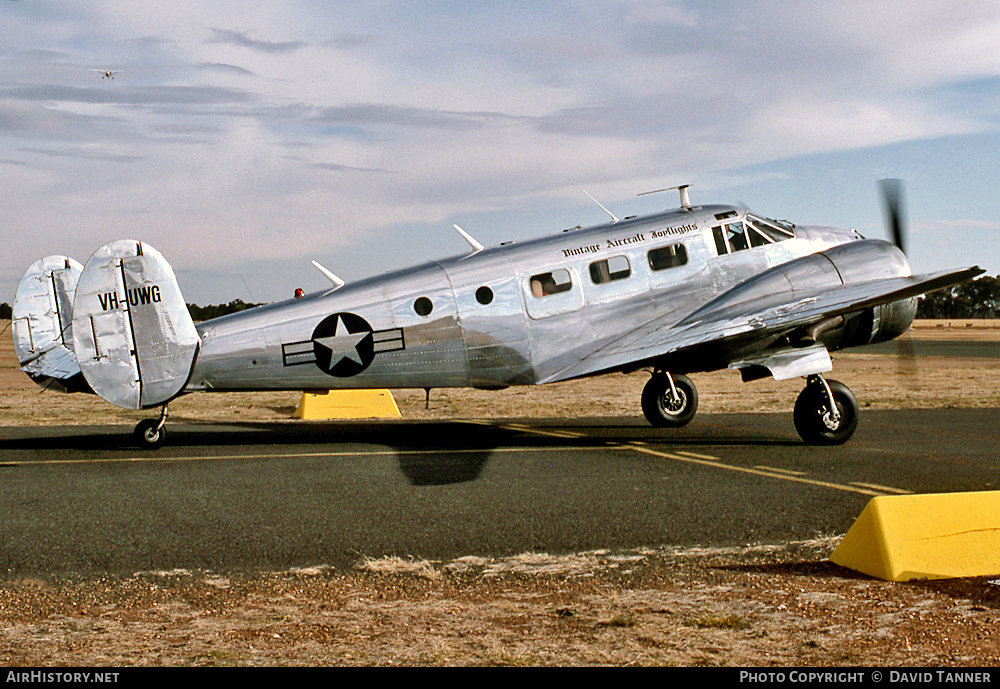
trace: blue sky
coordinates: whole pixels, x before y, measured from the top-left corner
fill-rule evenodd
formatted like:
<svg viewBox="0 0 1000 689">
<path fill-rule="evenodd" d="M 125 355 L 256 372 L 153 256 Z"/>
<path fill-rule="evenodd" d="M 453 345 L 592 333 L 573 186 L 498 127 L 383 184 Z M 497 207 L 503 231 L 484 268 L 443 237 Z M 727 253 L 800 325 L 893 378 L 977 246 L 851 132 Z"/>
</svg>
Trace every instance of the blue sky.
<svg viewBox="0 0 1000 689">
<path fill-rule="evenodd" d="M 467 247 L 450 226 L 456 222 L 487 246 L 601 222 L 607 217 L 581 190 L 587 190 L 619 217 L 676 206 L 675 194 L 637 197 L 636 193 L 689 183 L 693 203 L 742 203 L 761 213 L 798 222 L 854 227 L 867 236 L 886 237 L 877 180 L 889 176 L 905 179 L 910 258 L 916 272 L 977 264 L 1000 275 L 1000 3 L 885 1 L 660 2 L 655 0 L 498 2 L 169 2 L 1 0 L 0 17 L 0 203 L 4 248 L 0 269 L 0 301 L 10 302 L 24 268 L 46 254 L 67 254 L 83 262 L 105 242 L 126 237 L 150 242 L 172 262 L 188 302 L 272 301 L 328 284 L 308 262 L 315 258 L 347 281 L 462 252 Z M 94 70 L 120 70 L 111 81 Z"/>
</svg>

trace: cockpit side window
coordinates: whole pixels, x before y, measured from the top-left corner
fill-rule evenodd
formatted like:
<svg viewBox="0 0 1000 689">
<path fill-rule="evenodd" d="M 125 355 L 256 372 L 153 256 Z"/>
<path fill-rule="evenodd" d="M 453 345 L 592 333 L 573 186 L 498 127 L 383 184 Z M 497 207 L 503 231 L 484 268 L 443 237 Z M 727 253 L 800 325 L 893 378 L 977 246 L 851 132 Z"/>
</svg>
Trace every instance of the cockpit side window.
<svg viewBox="0 0 1000 689">
<path fill-rule="evenodd" d="M 718 255 L 722 255 L 733 252 L 741 251 L 750 248 L 750 244 L 747 237 L 746 229 L 743 222 L 730 222 L 723 226 L 717 226 L 712 228 Z"/>
<path fill-rule="evenodd" d="M 751 247 L 758 247 L 773 243 L 775 241 L 759 231 L 758 229 L 748 222 L 747 225 L 747 234 L 750 241 Z"/>
<path fill-rule="evenodd" d="M 572 289 L 572 280 L 569 271 L 565 269 L 558 269 L 549 272 L 533 275 L 530 279 L 531 292 L 534 297 L 543 297 L 568 291 Z"/>
<path fill-rule="evenodd" d="M 722 226 L 714 226 L 712 229 L 718 256 L 729 254 L 729 250 Z"/>
<path fill-rule="evenodd" d="M 742 222 L 734 222 L 726 225 L 726 234 L 730 249 L 734 252 L 744 250 L 749 248 L 749 243 L 746 236 L 745 228 Z"/>
</svg>

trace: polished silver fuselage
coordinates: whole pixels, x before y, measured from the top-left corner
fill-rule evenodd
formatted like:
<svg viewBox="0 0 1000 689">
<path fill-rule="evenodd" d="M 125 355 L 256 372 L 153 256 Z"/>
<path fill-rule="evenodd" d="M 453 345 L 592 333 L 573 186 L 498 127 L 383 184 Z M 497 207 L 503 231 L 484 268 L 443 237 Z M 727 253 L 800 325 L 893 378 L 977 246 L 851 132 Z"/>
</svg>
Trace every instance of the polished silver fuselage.
<svg viewBox="0 0 1000 689">
<path fill-rule="evenodd" d="M 863 239 L 852 231 L 795 227 L 794 237 L 722 254 L 712 233 L 722 217 L 743 216 L 743 210 L 726 206 L 705 206 L 575 230 L 521 244 L 508 244 L 376 277 L 199 324 L 200 350 L 187 390 L 320 390 L 340 388 L 378 388 L 497 387 L 537 384 L 643 324 L 657 320 L 669 328 L 732 289 L 779 265 L 840 245 L 858 243 L 844 259 L 876 277 L 910 274 L 903 254 L 884 242 Z M 364 369 L 331 373 L 332 362 L 321 358 L 323 335 L 344 335 L 352 321 L 363 322 L 372 332 L 372 351 L 346 350 Z M 571 288 L 539 298 L 533 291 L 532 278 L 545 274 L 569 275 Z M 687 260 L 682 264 L 654 271 L 649 251 L 682 244 Z M 630 271 L 628 277 L 600 283 L 593 275 L 593 264 L 609 259 L 621 266 L 626 258 Z M 690 353 L 682 368 L 703 371 L 727 365 L 725 358 L 692 363 Z M 801 286 L 826 284 L 822 268 L 813 278 L 808 267 L 798 277 Z"/>
</svg>

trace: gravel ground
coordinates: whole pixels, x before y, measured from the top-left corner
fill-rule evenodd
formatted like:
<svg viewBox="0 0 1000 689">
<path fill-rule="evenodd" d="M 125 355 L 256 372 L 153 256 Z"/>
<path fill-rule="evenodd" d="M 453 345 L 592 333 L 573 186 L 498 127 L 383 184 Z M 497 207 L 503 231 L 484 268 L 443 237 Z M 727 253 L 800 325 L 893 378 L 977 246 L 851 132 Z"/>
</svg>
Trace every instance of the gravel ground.
<svg viewBox="0 0 1000 689">
<path fill-rule="evenodd" d="M 246 574 L 177 571 L 137 573 L 127 578 L 68 581 L 16 581 L 0 583 L 0 662 L 8 666 L 394 666 L 709 666 L 776 667 L 994 666 L 1000 663 L 1000 581 L 971 579 L 895 584 L 871 579 L 831 565 L 826 558 L 837 539 L 810 542 L 728 549 L 685 549 L 553 556 L 535 553 L 499 561 L 468 557 L 443 564 L 392 559 L 361 562 L 353 572 L 327 568 Z"/>
</svg>

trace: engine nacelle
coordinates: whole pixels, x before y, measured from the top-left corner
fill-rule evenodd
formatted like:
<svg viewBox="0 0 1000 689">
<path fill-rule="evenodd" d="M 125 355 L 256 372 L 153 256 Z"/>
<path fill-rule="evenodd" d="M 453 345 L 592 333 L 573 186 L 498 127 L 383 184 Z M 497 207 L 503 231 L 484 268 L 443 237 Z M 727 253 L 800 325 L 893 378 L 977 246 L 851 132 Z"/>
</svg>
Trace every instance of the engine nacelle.
<svg viewBox="0 0 1000 689">
<path fill-rule="evenodd" d="M 841 326 L 830 329 L 819 338 L 829 349 L 836 350 L 888 341 L 894 339 L 907 331 L 915 318 L 917 307 L 916 297 L 877 306 L 861 311 L 846 315 Z"/>
<path fill-rule="evenodd" d="M 844 316 L 843 328 L 830 329 L 829 334 L 833 339 L 823 338 L 824 343 L 833 350 L 893 340 L 908 330 L 916 316 L 917 302 L 915 297 L 877 306 Z M 823 252 L 835 266 L 844 283 L 861 282 L 872 279 L 906 276 L 911 274 L 910 267 L 904 254 L 892 244 L 878 240 L 868 240 L 854 245 L 842 245 Z"/>
</svg>

